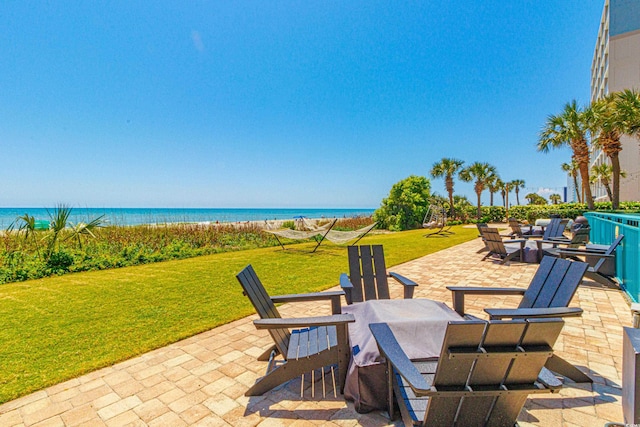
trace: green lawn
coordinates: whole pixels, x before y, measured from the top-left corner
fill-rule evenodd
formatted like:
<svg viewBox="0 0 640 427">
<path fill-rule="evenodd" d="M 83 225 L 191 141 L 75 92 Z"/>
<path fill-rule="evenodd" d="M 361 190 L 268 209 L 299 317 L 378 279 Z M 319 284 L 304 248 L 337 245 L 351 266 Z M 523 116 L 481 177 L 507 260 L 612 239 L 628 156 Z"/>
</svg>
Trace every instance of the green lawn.
<svg viewBox="0 0 640 427">
<path fill-rule="evenodd" d="M 0 402 L 4 402 L 93 370 L 121 361 L 253 313 L 250 303 L 243 295 L 234 275 L 250 262 L 271 294 L 301 293 L 322 290 L 337 285 L 339 273 L 347 271 L 346 248 L 326 242 L 313 254 L 309 252 L 313 245 L 307 243 L 289 246 L 286 252 L 276 247 L 227 253 L 104 271 L 73 274 L 0 286 Z M 384 244 L 388 267 L 470 240 L 478 235 L 476 229 L 457 226 L 452 229 L 456 233 L 448 238 L 436 237 L 425 239 L 423 230 L 371 235 L 360 242 Z"/>
</svg>

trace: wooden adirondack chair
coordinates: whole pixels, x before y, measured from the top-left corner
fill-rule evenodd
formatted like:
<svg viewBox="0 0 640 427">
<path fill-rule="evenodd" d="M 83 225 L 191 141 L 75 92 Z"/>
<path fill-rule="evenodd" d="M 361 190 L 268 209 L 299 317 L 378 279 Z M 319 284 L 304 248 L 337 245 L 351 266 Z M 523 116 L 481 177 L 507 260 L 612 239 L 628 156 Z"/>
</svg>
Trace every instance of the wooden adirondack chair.
<svg viewBox="0 0 640 427">
<path fill-rule="evenodd" d="M 512 237 L 523 238 L 523 236 L 530 236 L 535 234 L 539 235 L 543 234 L 542 228 L 537 226 L 528 225 L 524 225 L 520 223 L 516 219 L 511 217 L 512 218 L 508 218 L 508 223 L 511 230 L 510 236 Z"/>
<path fill-rule="evenodd" d="M 519 260 L 524 260 L 524 249 L 526 241 L 522 239 L 510 240 L 503 240 L 502 236 L 499 233 L 498 229 L 489 227 L 479 227 L 478 229 L 486 246 L 488 253 L 484 256 L 483 260 L 493 256 L 498 256 L 501 260 L 501 264 L 505 264 L 506 262 L 518 257 Z"/>
<path fill-rule="evenodd" d="M 565 249 L 571 249 L 578 248 L 585 245 L 589 242 L 590 234 L 590 227 L 583 227 L 575 231 L 570 239 L 553 238 L 549 240 L 541 239 L 543 240 L 535 240 L 537 251 L 538 260 L 540 261 L 543 256 L 550 256 L 559 257 L 559 251 Z"/>
<path fill-rule="evenodd" d="M 562 258 L 580 259 L 582 256 L 589 265 L 585 275 L 588 278 L 606 286 L 620 286 L 615 278 L 616 270 L 615 253 L 616 249 L 622 242 L 625 235 L 621 234 L 607 247 L 599 245 L 588 246 L 584 249 L 569 248 L 558 251 L 558 255 Z"/>
<path fill-rule="evenodd" d="M 340 276 L 340 286 L 344 291 L 347 304 L 378 299 L 390 299 L 388 281 L 388 277 L 392 277 L 404 286 L 404 298 L 409 299 L 413 297 L 414 290 L 417 284 L 411 280 L 399 274 L 391 272 L 387 272 L 385 262 L 383 247 L 382 245 L 364 245 L 360 246 L 348 246 L 349 275 L 343 272 Z"/>
<path fill-rule="evenodd" d="M 388 325 L 384 323 L 371 324 L 370 328 L 376 340 L 381 354 L 387 359 L 389 377 L 388 404 L 390 415 L 393 419 L 394 393 L 406 426 L 513 426 L 529 394 L 554 392 L 561 388 L 561 382 L 544 369 L 544 365 L 553 352 L 552 348 L 565 322 L 558 319 L 533 319 L 501 322 L 470 321 L 448 323 L 440 356 L 436 359 L 412 360 L 404 353 Z M 538 377 L 544 377 L 544 382 L 539 381 Z"/>
<path fill-rule="evenodd" d="M 587 263 L 545 256 L 527 289 L 517 288 L 462 287 L 454 286 L 447 287 L 452 293 L 454 310 L 463 316 L 471 317 L 465 314 L 464 303 L 465 294 L 486 295 L 524 295 L 517 309 L 508 309 L 488 308 L 483 310 L 489 315 L 491 320 L 510 318 L 514 319 L 580 316 L 583 312 L 582 308 L 568 306 L 585 274 L 589 266 Z M 547 368 L 563 375 L 577 382 L 593 382 L 590 378 L 572 365 L 559 357 L 554 355 L 547 363 Z"/>
<path fill-rule="evenodd" d="M 250 396 L 261 395 L 275 387 L 307 372 L 330 366 L 334 382 L 334 394 L 336 389 L 333 365 L 338 365 L 337 381 L 342 394 L 350 355 L 348 340 L 348 323 L 356 321 L 350 314 L 334 314 L 330 316 L 282 319 L 274 303 L 280 302 L 290 302 L 328 299 L 332 301 L 332 312 L 340 313 L 340 298 L 344 293 L 340 291 L 270 297 L 250 264 L 236 276 L 244 290 L 244 293 L 250 300 L 261 318 L 253 322 L 257 329 L 267 329 L 276 344 L 262 355 L 258 360 L 266 360 L 267 353 L 269 362 L 266 375 L 258 380 L 244 395 Z M 284 359 L 284 363 L 276 363 L 275 358 L 279 352 Z M 301 328 L 290 331 L 289 328 Z"/>
<path fill-rule="evenodd" d="M 537 238 L 541 238 L 544 240 L 550 240 L 556 238 L 562 238 L 566 229 L 569 219 L 551 218 L 550 223 L 545 227 L 544 231 L 541 235 L 539 234 L 523 235 L 522 237 L 526 239 Z"/>
</svg>

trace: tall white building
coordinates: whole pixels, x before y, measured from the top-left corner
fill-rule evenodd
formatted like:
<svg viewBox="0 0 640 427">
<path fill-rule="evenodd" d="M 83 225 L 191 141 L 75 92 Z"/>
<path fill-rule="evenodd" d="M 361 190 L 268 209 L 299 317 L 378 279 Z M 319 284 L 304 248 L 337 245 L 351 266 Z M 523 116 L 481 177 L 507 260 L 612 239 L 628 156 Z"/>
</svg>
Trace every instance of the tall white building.
<svg viewBox="0 0 640 427">
<path fill-rule="evenodd" d="M 591 98 L 592 102 L 610 93 L 627 89 L 633 89 L 640 90 L 640 0 L 605 0 L 604 7 L 599 29 L 591 70 Z M 626 178 L 621 178 L 620 187 L 620 201 L 640 200 L 640 141 L 633 138 L 623 137 L 621 141 L 623 147 L 620 156 L 621 169 L 627 173 Z M 604 186 L 597 184 L 592 187 L 594 199 L 598 201 L 608 200 Z M 609 161 L 600 150 L 593 149 L 591 159 L 591 166 Z"/>
</svg>

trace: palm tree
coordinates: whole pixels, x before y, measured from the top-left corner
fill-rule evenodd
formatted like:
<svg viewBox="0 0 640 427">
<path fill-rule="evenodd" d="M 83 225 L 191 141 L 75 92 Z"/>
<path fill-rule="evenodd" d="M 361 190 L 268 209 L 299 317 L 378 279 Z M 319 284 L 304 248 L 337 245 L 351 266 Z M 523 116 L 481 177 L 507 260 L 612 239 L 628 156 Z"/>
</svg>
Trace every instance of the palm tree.
<svg viewBox="0 0 640 427">
<path fill-rule="evenodd" d="M 545 205 L 547 204 L 547 200 L 543 197 L 536 193 L 530 193 L 525 196 L 525 197 L 528 201 L 530 205 Z"/>
<path fill-rule="evenodd" d="M 517 205 L 520 205 L 519 200 L 519 190 L 525 186 L 525 181 L 520 179 L 515 179 L 517 180 L 512 180 L 510 183 L 510 188 L 512 188 L 515 190 L 516 198 Z"/>
<path fill-rule="evenodd" d="M 497 173 L 495 167 L 487 163 L 476 162 L 459 171 L 459 177 L 462 181 L 467 182 L 474 181 L 474 187 L 477 197 L 477 218 L 481 219 L 481 193 Z"/>
<path fill-rule="evenodd" d="M 509 184 L 501 181 L 502 185 L 500 189 L 500 191 L 502 198 L 502 202 L 504 207 L 507 208 L 506 203 L 506 196 L 508 185 Z"/>
<path fill-rule="evenodd" d="M 614 210 L 619 208 L 620 178 L 621 174 L 619 158 L 619 154 L 622 150 L 621 136 L 626 134 L 631 136 L 635 135 L 640 136 L 640 93 L 630 90 L 626 90 L 622 92 L 615 92 L 593 103 L 587 113 L 589 128 L 593 136 L 593 143 L 600 148 L 610 160 L 612 171 L 612 180 L 613 186 L 612 195 L 608 193 Z"/>
<path fill-rule="evenodd" d="M 584 111 L 577 106 L 577 102 L 574 100 L 565 106 L 564 110 L 558 115 L 549 115 L 540 135 L 540 137 L 537 147 L 539 151 L 548 152 L 550 148 L 560 148 L 567 145 L 571 148 L 573 153 L 572 158 L 578 164 L 583 188 L 588 209 L 593 210 L 594 208 L 593 198 L 589 184 L 589 149 L 586 137 L 586 133 L 587 129 Z"/>
<path fill-rule="evenodd" d="M 577 181 L 578 171 L 578 166 L 576 162 L 572 160 L 570 163 L 562 163 L 561 167 L 563 171 L 568 173 L 573 179 L 574 187 L 576 190 L 576 195 L 579 203 L 581 203 L 580 188 L 579 190 Z"/>
<path fill-rule="evenodd" d="M 635 90 L 626 89 L 626 90 L 617 93 L 616 100 L 616 108 L 621 118 L 623 126 L 623 133 L 640 139 L 640 93 Z"/>
<path fill-rule="evenodd" d="M 549 196 L 549 200 L 555 205 L 559 203 L 562 199 L 560 194 L 554 193 Z"/>
<path fill-rule="evenodd" d="M 600 182 L 605 188 L 607 195 L 613 206 L 614 193 L 611 188 L 610 183 L 611 178 L 613 173 L 613 167 L 607 163 L 603 163 L 599 165 L 594 165 L 592 168 L 592 175 L 590 178 L 590 183 L 595 183 Z M 626 177 L 626 173 L 624 171 L 620 171 L 620 177 Z"/>
<path fill-rule="evenodd" d="M 451 158 L 442 158 L 440 162 L 438 162 L 433 165 L 430 173 L 433 178 L 437 178 L 444 177 L 445 181 L 445 188 L 449 196 L 450 212 L 450 217 L 454 219 L 455 213 L 453 196 L 454 186 L 453 176 L 458 173 L 458 172 L 464 163 L 464 161 Z"/>
<path fill-rule="evenodd" d="M 504 183 L 500 178 L 499 176 L 495 175 L 493 179 L 490 180 L 487 184 L 490 194 L 490 206 L 494 206 L 494 193 L 496 193 L 500 191 L 504 188 Z"/>
</svg>

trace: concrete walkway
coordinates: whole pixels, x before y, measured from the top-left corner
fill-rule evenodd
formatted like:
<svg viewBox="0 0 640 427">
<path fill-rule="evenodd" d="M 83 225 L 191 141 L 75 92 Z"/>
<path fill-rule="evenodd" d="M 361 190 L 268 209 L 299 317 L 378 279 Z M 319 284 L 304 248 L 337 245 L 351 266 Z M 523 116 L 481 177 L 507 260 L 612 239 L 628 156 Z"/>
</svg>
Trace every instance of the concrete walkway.
<svg viewBox="0 0 640 427">
<path fill-rule="evenodd" d="M 321 390 L 316 384 L 315 397 L 311 397 L 310 384 L 305 383 L 304 398 L 300 397 L 300 380 L 295 380 L 260 397 L 247 398 L 243 394 L 265 370 L 266 363 L 255 360 L 272 342 L 266 331 L 257 331 L 252 324 L 256 316 L 250 316 L 124 362 L 37 392 L 0 406 L 0 426 L 256 426 L 304 426 L 308 425 L 367 426 L 402 425 L 398 419 L 392 422 L 381 412 L 359 414 L 339 396 L 320 398 Z M 558 354 L 578 366 L 594 378 L 594 384 L 576 384 L 568 381 L 560 393 L 532 396 L 518 418 L 521 426 L 602 426 L 607 422 L 623 422 L 621 402 L 622 328 L 632 324 L 629 306 L 620 290 L 603 287 L 593 282 L 585 281 L 571 303 L 584 309 L 583 317 L 568 319 L 555 349 Z M 482 255 L 475 252 L 483 245 L 478 239 L 389 269 L 413 279 L 420 285 L 414 296 L 452 303 L 446 285 L 499 286 L 527 286 L 537 267 L 530 264 L 499 265 L 491 261 L 481 261 Z M 468 312 L 480 315 L 483 307 L 515 306 L 518 300 L 511 297 L 481 297 L 467 296 Z M 329 314 L 328 305 L 300 303 L 284 305 L 280 310 L 282 315 L 298 317 Z M 402 290 L 394 286 L 392 296 L 398 298 Z"/>
</svg>

